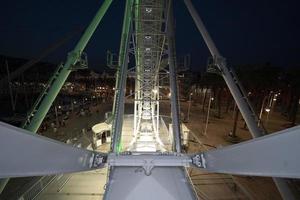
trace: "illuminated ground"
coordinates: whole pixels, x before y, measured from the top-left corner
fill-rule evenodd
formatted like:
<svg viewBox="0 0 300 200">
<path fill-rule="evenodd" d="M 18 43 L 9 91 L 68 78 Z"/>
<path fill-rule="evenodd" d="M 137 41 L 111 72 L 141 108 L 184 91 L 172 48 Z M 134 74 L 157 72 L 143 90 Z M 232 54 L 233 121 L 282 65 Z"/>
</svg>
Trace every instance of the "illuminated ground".
<svg viewBox="0 0 300 200">
<path fill-rule="evenodd" d="M 201 199 L 281 199 L 277 190 L 270 178 L 234 177 L 229 175 L 217 174 L 202 172 L 198 170 L 189 170 L 189 172 L 198 194 Z M 223 115 L 222 119 L 213 118 L 214 109 L 212 113 L 206 136 L 202 135 L 204 125 L 205 113 L 202 113 L 200 106 L 192 106 L 190 120 L 186 125 L 192 132 L 190 139 L 188 152 L 204 151 L 208 149 L 231 144 L 226 140 L 226 136 L 232 128 L 232 112 Z M 101 199 L 104 191 L 103 188 L 106 181 L 106 169 L 93 172 L 79 173 L 73 174 L 63 187 L 58 186 L 62 184 L 59 182 L 51 184 L 49 188 L 43 192 L 39 199 L 73 199 L 77 200 L 86 199 Z M 287 123 L 279 114 L 275 112 L 270 117 L 267 127 L 270 131 L 284 129 L 283 125 Z M 124 126 L 127 131 L 124 135 L 122 141 L 125 148 L 130 144 L 132 137 L 130 126 L 132 122 L 125 120 Z M 238 123 L 237 135 L 243 140 L 247 140 L 251 138 L 248 131 L 243 128 L 244 122 L 240 119 Z M 109 143 L 99 147 L 98 150 L 103 152 L 109 150 Z M 169 107 L 168 103 L 161 103 L 162 112 L 167 111 Z M 181 109 L 184 113 L 187 109 L 187 105 L 181 102 Z M 199 142 L 203 144 L 201 146 Z"/>
</svg>

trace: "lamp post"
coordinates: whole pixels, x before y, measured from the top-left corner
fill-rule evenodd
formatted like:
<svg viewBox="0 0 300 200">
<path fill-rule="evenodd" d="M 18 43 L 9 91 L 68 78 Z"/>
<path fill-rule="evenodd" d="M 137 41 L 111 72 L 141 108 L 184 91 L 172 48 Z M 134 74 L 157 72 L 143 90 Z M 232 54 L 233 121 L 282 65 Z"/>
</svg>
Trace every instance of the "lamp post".
<svg viewBox="0 0 300 200">
<path fill-rule="evenodd" d="M 211 103 L 214 99 L 215 98 L 211 97 L 211 92 L 210 95 L 209 101 L 207 114 L 206 119 L 206 123 L 204 133 L 205 136 L 207 134 L 207 130 L 209 118 L 210 111 Z"/>
<path fill-rule="evenodd" d="M 193 93 L 190 93 L 189 96 L 188 106 L 187 117 L 187 121 L 189 121 L 190 117 L 190 110 L 191 104 L 191 100 Z"/>
<path fill-rule="evenodd" d="M 271 110 L 269 107 L 264 110 L 267 112 L 266 126 L 268 124 L 269 116 L 269 114 Z"/>
<path fill-rule="evenodd" d="M 267 113 L 266 125 L 267 125 L 269 120 L 269 116 L 273 110 L 274 107 L 277 100 L 277 98 L 278 94 L 273 94 L 272 90 L 270 93 L 268 105 L 265 109 L 265 110 Z"/>
<path fill-rule="evenodd" d="M 56 122 L 56 126 L 59 127 L 59 123 L 58 114 L 57 106 L 54 107 L 55 109 Z M 60 106 L 59 105 L 59 107 L 60 107 Z"/>
<path fill-rule="evenodd" d="M 260 111 L 258 123 L 258 126 L 260 126 L 260 124 L 262 116 L 265 103 L 265 102 L 267 98 L 267 96 L 265 96 L 263 100 L 262 105 Z"/>
</svg>

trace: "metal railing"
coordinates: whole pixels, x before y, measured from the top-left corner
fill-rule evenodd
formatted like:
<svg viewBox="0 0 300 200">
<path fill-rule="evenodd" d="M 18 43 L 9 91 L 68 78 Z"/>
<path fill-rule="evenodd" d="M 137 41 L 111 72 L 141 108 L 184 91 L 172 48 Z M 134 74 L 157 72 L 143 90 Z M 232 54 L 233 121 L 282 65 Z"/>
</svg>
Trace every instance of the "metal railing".
<svg viewBox="0 0 300 200">
<path fill-rule="evenodd" d="M 54 181 L 57 176 L 43 176 L 27 189 L 22 195 L 17 198 L 19 200 L 32 200 L 36 198 L 48 185 Z"/>
<path fill-rule="evenodd" d="M 50 184 L 55 182 L 57 186 L 57 192 L 60 192 L 64 186 L 69 180 L 71 178 L 72 174 L 60 174 L 56 175 L 52 175 L 46 176 L 41 177 L 28 187 L 29 188 L 24 190 L 26 191 L 21 193 L 22 194 L 16 194 L 17 198 L 13 198 L 15 199 L 22 200 L 33 200 L 37 198 Z M 81 144 L 82 143 L 76 143 L 72 145 L 75 146 L 79 147 Z"/>
</svg>

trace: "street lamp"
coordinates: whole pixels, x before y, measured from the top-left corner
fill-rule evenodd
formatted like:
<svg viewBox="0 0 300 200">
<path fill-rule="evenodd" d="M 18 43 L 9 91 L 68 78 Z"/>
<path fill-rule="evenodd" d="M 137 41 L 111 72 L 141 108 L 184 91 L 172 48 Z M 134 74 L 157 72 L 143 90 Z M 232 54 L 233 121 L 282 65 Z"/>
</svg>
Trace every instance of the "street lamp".
<svg viewBox="0 0 300 200">
<path fill-rule="evenodd" d="M 188 108 L 187 117 L 187 121 L 189 121 L 190 115 L 191 99 L 191 98 L 193 94 L 194 93 L 190 93 L 189 95 Z"/>
<path fill-rule="evenodd" d="M 268 124 L 269 116 L 269 114 L 271 110 L 268 106 L 268 108 L 265 108 L 265 110 L 267 113 L 266 126 Z"/>
<path fill-rule="evenodd" d="M 56 123 L 56 127 L 59 127 L 59 123 L 58 114 L 57 106 L 54 107 L 55 111 Z M 61 106 L 58 106 L 59 110 Z"/>
<path fill-rule="evenodd" d="M 208 107 L 207 115 L 206 119 L 206 123 L 204 133 L 205 136 L 207 133 L 208 123 L 210 111 L 211 103 L 214 99 L 215 98 L 211 97 L 211 92 L 210 95 Z"/>
</svg>

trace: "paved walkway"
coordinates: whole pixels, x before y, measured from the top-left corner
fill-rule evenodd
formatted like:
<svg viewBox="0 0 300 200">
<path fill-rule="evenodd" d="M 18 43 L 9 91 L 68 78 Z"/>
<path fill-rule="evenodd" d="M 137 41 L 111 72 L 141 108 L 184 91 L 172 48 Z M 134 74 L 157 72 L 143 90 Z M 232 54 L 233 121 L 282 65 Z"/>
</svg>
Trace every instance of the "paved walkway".
<svg viewBox="0 0 300 200">
<path fill-rule="evenodd" d="M 272 200 L 281 199 L 280 195 L 276 187 L 271 178 L 249 177 L 235 176 L 220 174 L 208 173 L 198 170 L 192 170 L 190 173 L 192 180 L 195 185 L 199 196 L 205 199 L 239 199 Z M 192 132 L 190 139 L 191 139 L 188 150 L 191 154 L 193 152 L 206 151 L 209 149 L 217 148 L 232 144 L 227 140 L 227 136 L 230 131 L 232 131 L 233 123 L 233 114 L 231 110 L 229 113 L 222 113 L 222 118 L 220 119 L 214 117 L 215 110 L 211 109 L 209 121 L 206 135 L 204 135 L 204 131 L 207 111 L 202 112 L 202 107 L 193 105 L 191 108 L 190 120 L 186 125 Z M 269 133 L 285 129 L 284 125 L 288 122 L 278 113 L 274 112 L 269 115 L 268 123 L 265 126 Z M 248 130 L 244 128 L 244 122 L 240 114 L 237 126 L 237 135 L 240 139 L 242 141 L 248 140 L 252 138 Z M 187 110 L 187 103 L 181 103 L 181 109 L 185 114 Z M 266 123 L 266 113 L 264 113 L 262 120 Z"/>
<path fill-rule="evenodd" d="M 199 170 L 193 169 L 189 169 L 189 173 L 194 184 L 198 194 L 201 199 L 217 199 L 215 200 L 226 199 L 281 199 L 281 198 L 275 186 L 270 178 L 242 177 L 221 174 L 209 173 Z M 213 109 L 210 118 L 206 135 L 203 135 L 205 116 L 206 113 L 202 113 L 201 108 L 194 105 L 191 110 L 190 121 L 186 125 L 192 132 L 189 144 L 188 153 L 197 152 L 232 144 L 226 140 L 227 134 L 231 131 L 233 123 L 233 119 L 232 113 L 224 114 L 222 119 L 213 118 Z M 103 188 L 106 181 L 107 174 L 106 169 L 96 171 L 72 174 L 68 180 L 63 185 L 58 182 L 51 185 L 48 189 L 44 191 L 40 199 L 54 199 L 63 200 L 73 199 L 77 200 L 86 199 L 101 199 L 104 191 Z M 276 113 L 272 113 L 269 119 L 267 127 L 270 131 L 284 129 L 285 121 Z M 123 145 L 126 148 L 130 142 L 133 134 L 131 117 L 127 116 L 124 123 L 124 134 L 122 138 Z M 249 133 L 244 127 L 244 123 L 240 118 L 238 122 L 237 135 L 243 140 L 252 139 Z M 97 150 L 104 152 L 109 150 L 109 144 L 103 144 Z M 162 110 L 169 111 L 169 103 L 161 105 Z M 181 103 L 181 107 L 182 111 L 187 111 L 186 103 Z M 165 141 L 165 135 L 161 140 Z M 97 124 L 100 121 L 95 120 Z"/>
<path fill-rule="evenodd" d="M 106 180 L 107 170 L 105 167 L 104 169 L 87 172 L 81 173 L 76 173 L 68 175 L 63 176 L 71 176 L 62 183 L 58 180 L 54 181 L 51 185 L 47 187 L 39 197 L 38 200 L 97 200 L 102 199 L 104 192 L 104 187 Z"/>
</svg>

